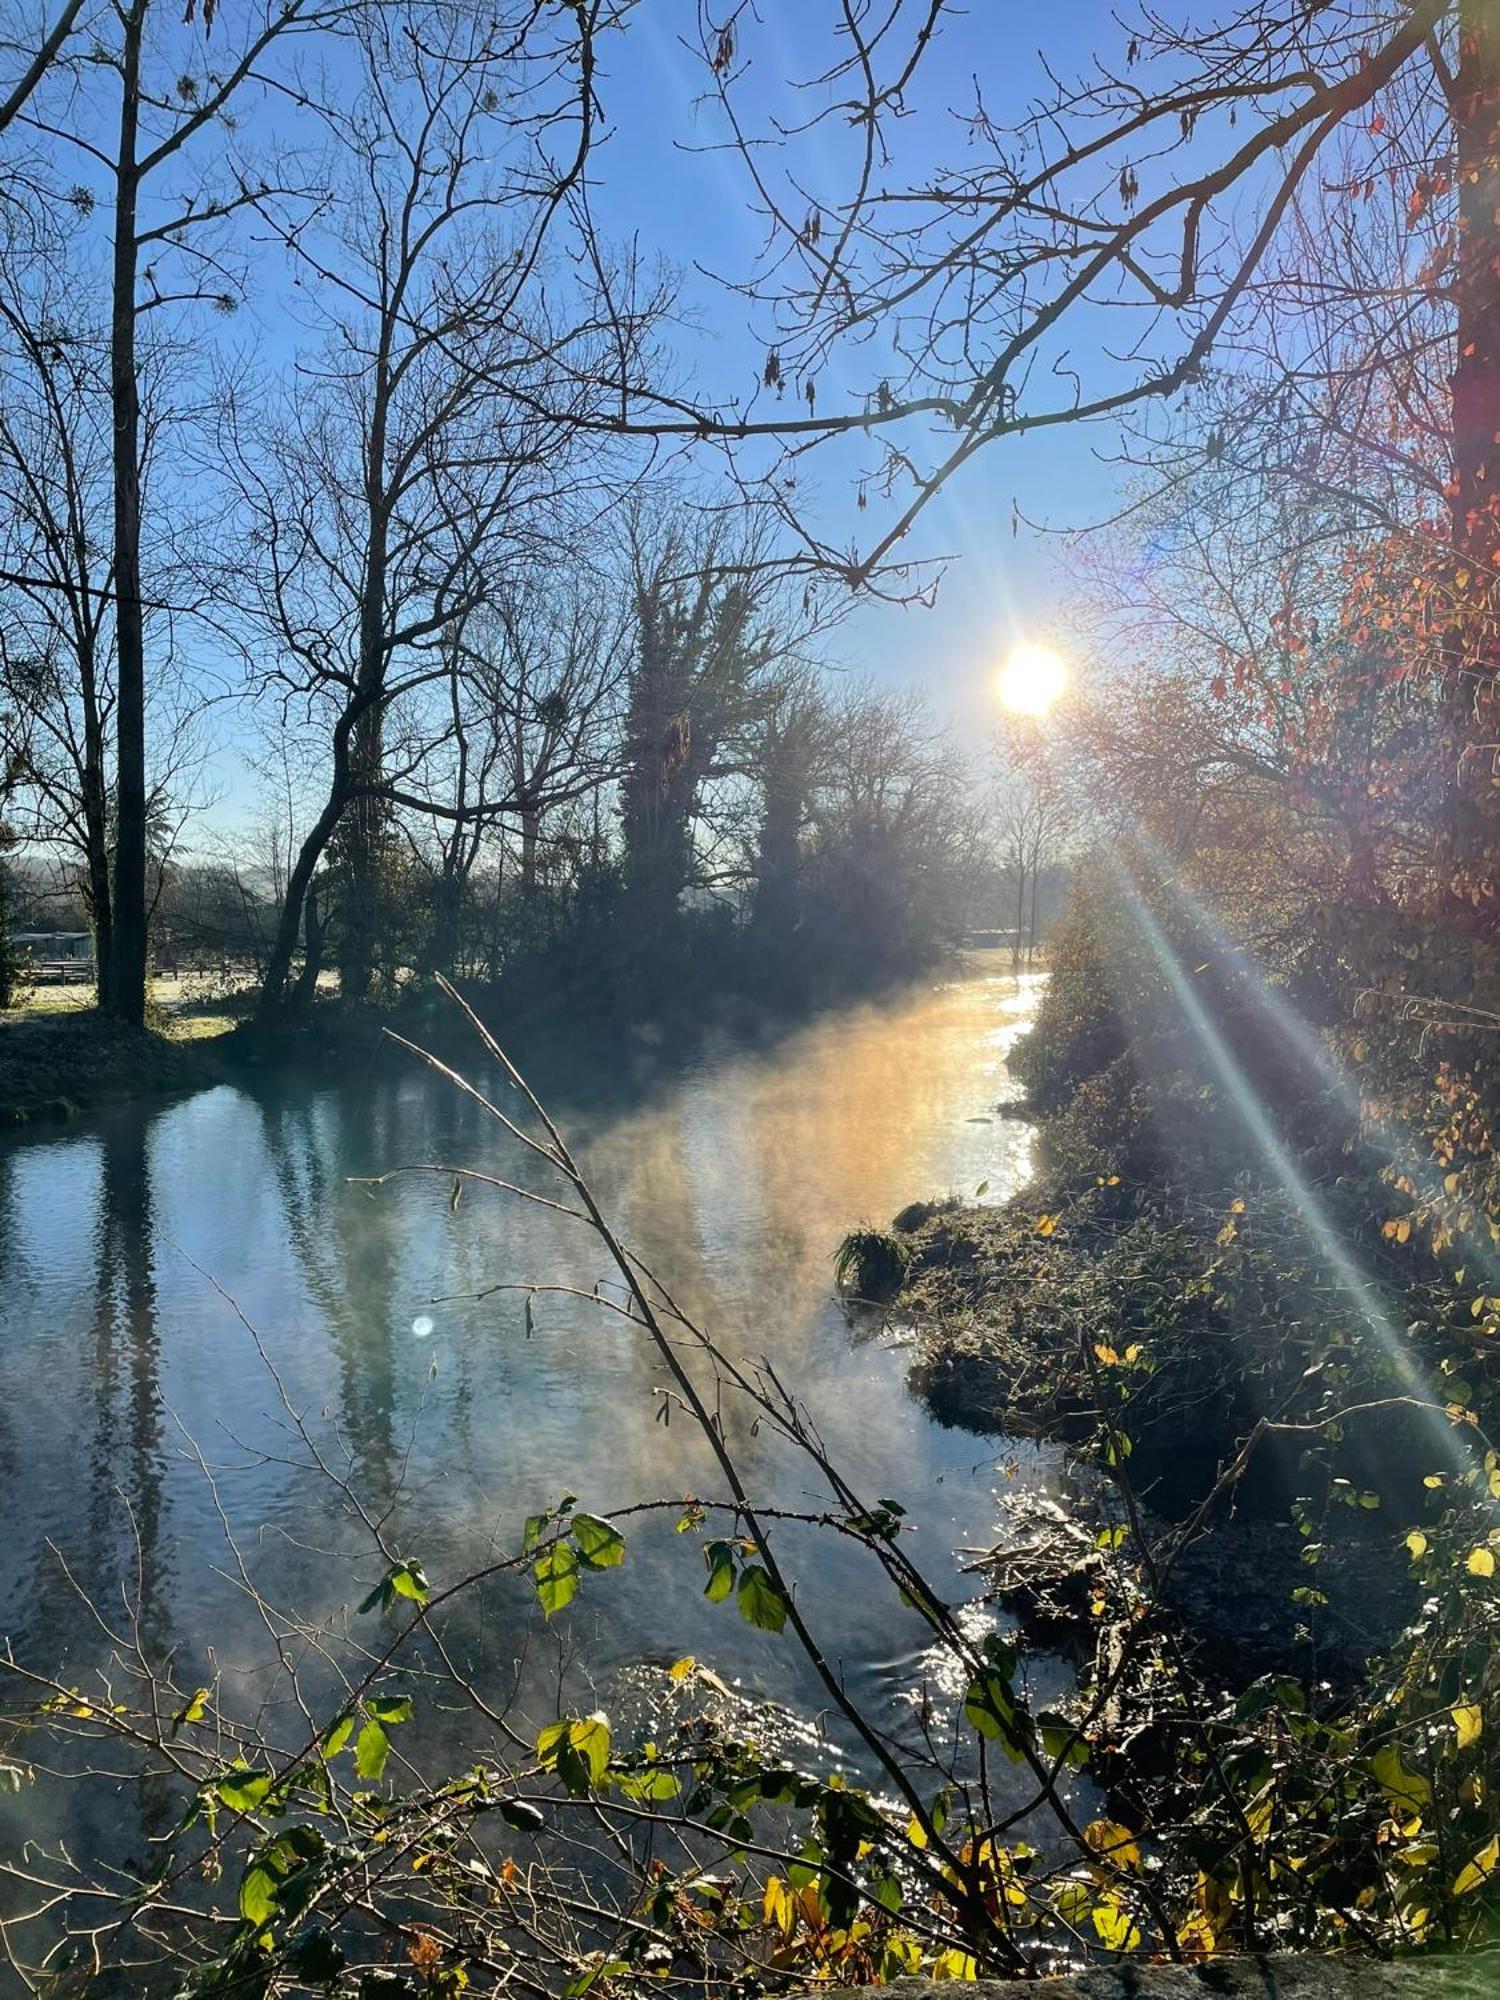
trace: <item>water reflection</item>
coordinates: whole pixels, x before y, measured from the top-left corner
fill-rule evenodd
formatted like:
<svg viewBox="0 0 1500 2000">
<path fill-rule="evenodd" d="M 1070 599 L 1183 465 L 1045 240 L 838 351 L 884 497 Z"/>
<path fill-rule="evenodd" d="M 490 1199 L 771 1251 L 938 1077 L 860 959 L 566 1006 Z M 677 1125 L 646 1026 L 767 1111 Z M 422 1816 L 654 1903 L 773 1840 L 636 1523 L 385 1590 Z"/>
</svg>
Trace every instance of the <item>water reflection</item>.
<svg viewBox="0 0 1500 2000">
<path fill-rule="evenodd" d="M 595 1241 L 555 1214 L 470 1191 L 455 1210 L 445 1179 L 414 1176 L 373 1191 L 350 1179 L 428 1160 L 478 1164 L 541 1185 L 541 1164 L 516 1156 L 476 1107 L 413 1062 L 356 1075 L 211 1090 L 182 1103 L 0 1148 L 0 1470 L 8 1532 L 0 1541 L 5 1632 L 18 1653 L 76 1679 L 101 1656 L 101 1637 L 47 1549 L 52 1542 L 101 1601 L 139 1564 L 139 1616 L 151 1651 L 175 1650 L 182 1684 L 230 1671 L 255 1700 L 277 1698 L 277 1664 L 225 1551 L 220 1505 L 261 1590 L 313 1618 L 333 1618 L 363 1592 L 373 1567 L 361 1525 L 306 1465 L 266 1359 L 324 1451 L 400 1545 L 442 1578 L 519 1539 L 520 1518 L 571 1487 L 601 1511 L 654 1495 L 716 1490 L 704 1450 L 682 1422 L 663 1428 L 657 1357 L 631 1330 L 576 1298 L 539 1297 L 529 1331 L 520 1294 L 483 1289 L 539 1279 L 588 1291 L 609 1269 Z M 831 1293 L 831 1255 L 845 1228 L 946 1190 L 1003 1198 L 1025 1174 L 1027 1132 L 992 1111 L 1012 1090 L 1004 1064 L 1036 989 L 980 974 L 825 1019 L 765 1048 L 715 1047 L 681 1067 L 644 1051 L 639 1063 L 541 1044 L 522 1052 L 559 1110 L 608 1214 L 682 1301 L 739 1358 L 768 1357 L 811 1407 L 830 1449 L 860 1488 L 907 1502 L 920 1562 L 951 1577 L 951 1549 L 992 1539 L 1002 1479 L 986 1446 L 938 1427 L 904 1394 L 902 1355 L 883 1339 L 854 1340 Z M 562 1660 L 591 1684 L 692 1651 L 758 1692 L 815 1713 L 823 1696 L 792 1649 L 706 1604 L 693 1545 L 665 1526 L 633 1532 L 630 1561 L 539 1636 L 528 1589 L 511 1579 L 484 1593 L 459 1651 L 499 1697 L 550 1706 Z M 845 1545 L 789 1550 L 852 1689 L 895 1730 L 911 1722 L 904 1693 L 924 1630 L 877 1590 L 858 1550 Z M 791 1506 L 806 1498 L 810 1477 L 737 1409 L 728 1414 L 749 1484 Z M 1023 1451 L 1022 1477 L 1041 1477 L 1045 1460 Z M 210 1490 L 187 1439 L 215 1469 Z M 263 1356 L 222 1293 L 255 1329 Z"/>
</svg>

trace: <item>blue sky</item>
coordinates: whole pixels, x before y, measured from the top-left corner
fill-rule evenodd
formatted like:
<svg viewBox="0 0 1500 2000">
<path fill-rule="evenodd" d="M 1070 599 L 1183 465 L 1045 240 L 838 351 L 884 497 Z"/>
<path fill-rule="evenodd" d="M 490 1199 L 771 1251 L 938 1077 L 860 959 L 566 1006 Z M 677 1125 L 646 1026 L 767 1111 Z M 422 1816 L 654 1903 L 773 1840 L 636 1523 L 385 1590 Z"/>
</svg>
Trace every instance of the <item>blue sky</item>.
<svg viewBox="0 0 1500 2000">
<path fill-rule="evenodd" d="M 767 329 L 753 306 L 710 274 L 742 280 L 751 272 L 764 235 L 744 165 L 717 145 L 725 137 L 700 64 L 683 43 L 695 37 L 695 0 L 641 0 L 626 34 L 609 38 L 600 89 L 611 136 L 595 155 L 593 211 L 608 235 L 634 241 L 680 270 L 685 324 L 674 337 L 683 378 L 699 401 L 717 404 L 751 392 L 763 368 Z M 1111 510 L 1114 475 L 1097 454 L 1110 450 L 1110 434 L 1066 427 L 994 446 L 954 480 L 927 512 L 908 546 L 913 557 L 951 559 L 933 610 L 865 600 L 828 643 L 831 661 L 885 680 L 920 685 L 977 742 L 994 723 L 990 684 L 1004 652 L 1022 636 L 1046 636 L 1067 596 L 1067 550 L 1061 536 L 1011 530 L 1013 500 L 1027 519 L 1062 527 L 1094 521 Z M 910 115 L 894 125 L 893 183 L 961 158 L 965 141 L 954 112 L 970 103 L 978 74 L 990 112 L 1003 123 L 1019 118 L 1045 83 L 1036 49 L 1012 40 L 1017 16 L 991 0 L 974 0 L 930 48 L 909 94 Z M 803 122 L 821 102 L 786 83 L 824 67 L 835 44 L 815 38 L 838 11 L 821 0 L 761 0 L 741 30 L 742 103 L 751 125 L 765 128 L 773 116 Z M 302 338 L 292 294 L 274 257 L 260 258 L 248 308 L 229 322 L 202 320 L 197 334 L 264 373 L 290 372 Z M 804 508 L 829 542 L 868 544 L 880 502 L 861 515 L 854 502 L 865 446 L 850 441 L 814 453 L 799 483 Z M 1122 37 L 1103 0 L 1065 0 L 1045 17 L 1048 60 L 1056 70 L 1084 67 L 1096 43 L 1117 52 Z M 216 821 L 241 819 L 253 804 L 251 781 L 236 751 L 247 733 L 242 710 L 217 708 Z M 797 142 L 797 165 L 832 202 L 848 184 L 854 134 L 836 115 Z M 182 58 L 195 70 L 225 53 L 163 7 L 164 72 Z M 819 407 L 858 406 L 880 369 L 878 349 L 859 354 L 846 381 L 821 378 Z M 276 113 L 246 100 L 240 109 L 256 139 L 277 137 Z M 103 205 L 80 235 L 99 239 Z M 80 181 L 97 174 L 80 156 Z"/>
<path fill-rule="evenodd" d="M 1006 649 L 1022 636 L 1046 636 L 1067 593 L 1067 552 L 1059 535 L 1012 528 L 1013 499 L 1026 519 L 1060 527 L 1086 523 L 1108 513 L 1115 489 L 1106 431 L 1063 428 L 1046 435 L 1003 441 L 956 478 L 933 505 L 915 539 L 914 556 L 952 558 L 933 609 L 866 603 L 834 640 L 831 651 L 853 668 L 924 687 L 971 732 L 992 722 L 989 682 Z M 741 161 L 712 147 L 722 136 L 719 113 L 705 97 L 702 67 L 682 44 L 692 36 L 694 8 L 684 0 L 647 0 L 624 43 L 609 56 L 601 94 L 615 134 L 600 156 L 600 216 L 656 245 L 686 273 L 686 292 L 701 316 L 702 330 L 690 347 L 706 388 L 753 385 L 765 356 L 764 329 L 745 300 L 698 274 L 698 267 L 740 278 L 751 268 L 764 237 Z M 934 161 L 960 159 L 964 142 L 952 114 L 972 101 L 974 73 L 979 71 L 991 113 L 1016 118 L 1045 83 L 1036 48 L 1014 41 L 1020 11 L 977 0 L 929 49 L 895 137 L 901 148 L 892 179 Z M 784 90 L 782 80 L 816 73 L 833 45 L 811 29 L 833 11 L 801 0 L 762 0 L 758 20 L 741 31 L 742 100 L 758 124 L 774 113 L 803 121 L 823 99 Z M 1107 6 L 1092 0 L 1065 0 L 1045 15 L 1049 58 L 1054 65 L 1084 66 L 1097 42 L 1117 51 L 1123 37 Z M 854 508 L 854 461 L 834 447 L 814 470 L 810 493 L 819 523 L 835 541 L 869 539 L 871 519 Z M 832 189 L 848 185 L 849 140 L 843 122 L 833 118 L 796 155 Z"/>
</svg>

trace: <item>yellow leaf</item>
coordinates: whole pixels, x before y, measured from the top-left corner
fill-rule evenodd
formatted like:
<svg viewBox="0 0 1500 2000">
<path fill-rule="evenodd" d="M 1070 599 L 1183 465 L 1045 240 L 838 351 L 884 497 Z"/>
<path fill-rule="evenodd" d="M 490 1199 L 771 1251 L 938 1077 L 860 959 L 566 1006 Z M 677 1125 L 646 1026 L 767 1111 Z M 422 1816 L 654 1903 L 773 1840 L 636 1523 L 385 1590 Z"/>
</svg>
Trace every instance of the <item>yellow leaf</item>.
<svg viewBox="0 0 1500 2000">
<path fill-rule="evenodd" d="M 1453 1894 L 1463 1895 L 1483 1885 L 1494 1871 L 1500 1859 L 1500 1835 L 1496 1835 L 1476 1854 L 1471 1862 L 1461 1870 L 1453 1885 Z"/>
<path fill-rule="evenodd" d="M 1468 1573 L 1477 1577 L 1490 1578 L 1495 1574 L 1496 1562 L 1494 1554 L 1487 1548 L 1481 1546 L 1473 1549 L 1469 1552 L 1465 1565 Z"/>
<path fill-rule="evenodd" d="M 1095 1343 L 1093 1350 L 1096 1357 L 1102 1364 L 1108 1366 L 1117 1365 L 1120 1357 L 1113 1347 L 1103 1344 Z"/>
<path fill-rule="evenodd" d="M 1035 1226 L 1036 1233 L 1044 1237 L 1050 1237 L 1054 1232 L 1060 1219 L 1060 1215 L 1055 1213 L 1039 1217 Z"/>
<path fill-rule="evenodd" d="M 914 1815 L 907 1825 L 906 1836 L 908 1841 L 911 1846 L 919 1850 L 925 1849 L 929 1843 L 925 1829 Z"/>
<path fill-rule="evenodd" d="M 796 1908 L 782 1879 L 773 1875 L 767 1880 L 763 1898 L 763 1911 L 766 1922 L 773 1924 L 788 1936 L 795 1926 Z"/>
<path fill-rule="evenodd" d="M 1431 1788 L 1426 1778 L 1419 1773 L 1410 1770 L 1404 1765 L 1399 1748 L 1394 1743 L 1387 1743 L 1370 1759 L 1371 1769 L 1393 1806 L 1402 1811 L 1411 1812 L 1427 1805 L 1431 1799 Z"/>
<path fill-rule="evenodd" d="M 1083 1829 L 1083 1838 L 1091 1850 L 1102 1859 L 1124 1868 L 1139 1869 L 1141 1865 L 1141 1856 L 1139 1847 L 1130 1831 L 1118 1822 L 1105 1818 L 1097 1818 Z"/>
<path fill-rule="evenodd" d="M 1454 1706 L 1451 1712 L 1456 1729 L 1458 1750 L 1463 1750 L 1479 1738 L 1483 1727 L 1482 1708 L 1476 1703 L 1462 1703 Z"/>
<path fill-rule="evenodd" d="M 1121 1906 L 1111 1900 L 1104 1900 L 1095 1905 L 1091 1913 L 1092 1922 L 1097 1934 L 1108 1949 L 1121 1952 L 1132 1951 L 1139 1946 L 1141 1934 L 1139 1928 Z"/>
<path fill-rule="evenodd" d="M 948 1980 L 973 1981 L 977 1978 L 977 1967 L 973 1957 L 951 1946 L 933 1960 L 932 1974 L 933 1980 Z"/>
<path fill-rule="evenodd" d="M 1413 1561 L 1417 1560 L 1427 1551 L 1429 1544 L 1427 1536 L 1420 1530 L 1413 1530 L 1405 1537 L 1405 1545 Z"/>
<path fill-rule="evenodd" d="M 1206 1915 L 1199 1910 L 1189 1914 L 1176 1928 L 1176 1939 L 1186 1958 L 1194 1960 L 1212 1956 L 1216 1948 L 1217 1940 L 1216 1932 Z"/>
<path fill-rule="evenodd" d="M 1444 1484 L 1443 1475 L 1437 1474 L 1430 1474 L 1423 1477 L 1423 1486 L 1428 1489 L 1439 1489 Z"/>
<path fill-rule="evenodd" d="M 669 1670 L 669 1678 L 675 1682 L 680 1682 L 691 1674 L 696 1664 L 694 1656 L 688 1655 L 680 1658 L 672 1664 Z"/>
</svg>

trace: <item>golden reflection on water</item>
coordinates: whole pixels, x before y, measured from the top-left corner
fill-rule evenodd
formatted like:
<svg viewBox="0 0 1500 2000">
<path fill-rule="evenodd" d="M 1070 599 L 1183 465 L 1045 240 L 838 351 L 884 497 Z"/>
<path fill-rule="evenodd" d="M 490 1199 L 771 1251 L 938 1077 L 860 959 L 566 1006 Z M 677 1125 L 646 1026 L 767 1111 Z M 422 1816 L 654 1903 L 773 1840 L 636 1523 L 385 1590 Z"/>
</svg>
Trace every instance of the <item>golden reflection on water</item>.
<svg viewBox="0 0 1500 2000">
<path fill-rule="evenodd" d="M 707 1461 L 685 1424 L 661 1425 L 661 1365 L 641 1336 L 582 1301 L 539 1296 L 529 1332 L 517 1291 L 472 1297 L 495 1283 L 591 1286 L 609 1269 L 597 1242 L 550 1212 L 473 1193 L 454 1211 L 446 1181 L 416 1176 L 372 1193 L 350 1178 L 432 1159 L 515 1173 L 515 1150 L 476 1109 L 416 1064 L 375 1077 L 339 1076 L 245 1093 L 227 1087 L 0 1150 L 0 1501 L 9 1523 L 0 1577 L 8 1634 L 82 1665 L 94 1640 L 45 1545 L 118 1561 L 126 1505 L 149 1544 L 141 1552 L 155 1640 L 183 1661 L 253 1659 L 265 1635 L 226 1575 L 217 1505 L 182 1442 L 191 1437 L 222 1470 L 219 1494 L 272 1596 L 332 1616 L 367 1583 L 357 1529 L 317 1482 L 299 1472 L 277 1391 L 217 1282 L 256 1328 L 285 1385 L 400 1544 L 446 1576 L 517 1537 L 520 1517 L 570 1486 L 602 1510 L 665 1492 L 710 1491 Z M 659 1064 L 634 1092 L 591 1092 L 581 1068 L 558 1111 L 617 1229 L 728 1348 L 751 1361 L 766 1353 L 812 1409 L 834 1453 L 866 1491 L 907 1500 L 923 1563 L 948 1569 L 955 1546 L 992 1539 L 999 1487 L 994 1446 L 941 1428 L 903 1391 L 904 1358 L 868 1328 L 850 1329 L 832 1293 L 832 1257 L 846 1229 L 946 1193 L 1002 1201 L 1025 1178 L 1030 1133 L 993 1107 L 1014 1093 L 1004 1061 L 1037 999 L 1039 980 L 1014 981 L 977 958 L 957 976 L 881 1003 L 827 1015 L 762 1048 L 712 1047 L 681 1069 Z M 559 1627 L 529 1641 L 552 1700 L 561 1648 L 601 1676 L 692 1650 L 793 1704 L 808 1696 L 786 1648 L 705 1606 L 694 1548 L 670 1534 L 634 1537 L 630 1561 Z M 808 1556 L 835 1651 L 857 1683 L 896 1706 L 920 1639 L 838 1552 Z M 752 1483 L 793 1503 L 809 1490 L 809 1474 L 732 1409 L 725 1416 Z M 523 1584 L 486 1609 L 475 1653 L 508 1674 L 536 1609 Z"/>
</svg>

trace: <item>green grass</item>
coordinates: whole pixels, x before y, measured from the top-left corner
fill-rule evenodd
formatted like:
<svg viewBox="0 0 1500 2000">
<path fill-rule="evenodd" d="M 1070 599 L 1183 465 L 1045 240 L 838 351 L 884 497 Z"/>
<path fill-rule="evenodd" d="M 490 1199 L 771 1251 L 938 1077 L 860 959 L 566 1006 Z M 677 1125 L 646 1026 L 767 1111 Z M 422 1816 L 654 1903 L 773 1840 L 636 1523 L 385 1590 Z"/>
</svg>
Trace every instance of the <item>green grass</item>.
<svg viewBox="0 0 1500 2000">
<path fill-rule="evenodd" d="M 205 996 L 198 983 L 175 976 L 157 976 L 148 983 L 148 1003 L 156 1031 L 171 1041 L 199 1041 L 229 1032 L 237 1023 L 236 1013 L 211 996 Z M 12 1007 L 0 1017 L 0 1033 L 7 1024 L 37 1019 L 65 1019 L 91 1016 L 96 1010 L 92 985 L 79 984 L 39 983 L 21 993 Z"/>
</svg>

